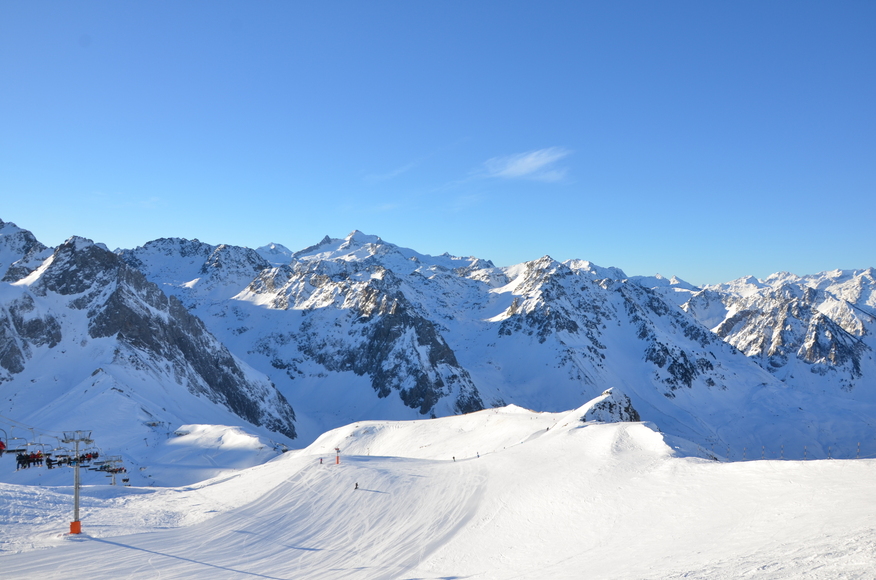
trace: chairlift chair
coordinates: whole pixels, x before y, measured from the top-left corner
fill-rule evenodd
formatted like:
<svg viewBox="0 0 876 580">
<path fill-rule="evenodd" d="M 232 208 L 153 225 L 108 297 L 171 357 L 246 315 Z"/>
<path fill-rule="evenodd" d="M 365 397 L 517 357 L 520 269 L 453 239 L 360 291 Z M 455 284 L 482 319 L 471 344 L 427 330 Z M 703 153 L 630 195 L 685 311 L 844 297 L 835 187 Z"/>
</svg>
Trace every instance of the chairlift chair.
<svg viewBox="0 0 876 580">
<path fill-rule="evenodd" d="M 41 442 L 30 441 L 32 442 L 27 442 L 26 447 L 29 449 L 34 448 L 33 452 L 40 451 L 45 456 L 47 452 L 46 447 L 49 445 Z"/>
<path fill-rule="evenodd" d="M 7 444 L 6 452 L 11 453 L 18 453 L 25 452 L 28 443 L 26 439 L 22 438 L 14 437 L 9 437 Z"/>
<path fill-rule="evenodd" d="M 86 463 L 93 462 L 98 458 L 102 457 L 102 451 L 97 446 L 91 445 L 93 446 L 88 447 L 79 453 L 83 456 L 92 455 L 92 459 L 87 459 L 82 463 Z"/>
<path fill-rule="evenodd" d="M 52 449 L 53 454 L 57 456 L 62 456 L 60 455 L 69 456 L 74 452 L 71 449 L 62 445 L 58 438 L 58 445 Z"/>
</svg>

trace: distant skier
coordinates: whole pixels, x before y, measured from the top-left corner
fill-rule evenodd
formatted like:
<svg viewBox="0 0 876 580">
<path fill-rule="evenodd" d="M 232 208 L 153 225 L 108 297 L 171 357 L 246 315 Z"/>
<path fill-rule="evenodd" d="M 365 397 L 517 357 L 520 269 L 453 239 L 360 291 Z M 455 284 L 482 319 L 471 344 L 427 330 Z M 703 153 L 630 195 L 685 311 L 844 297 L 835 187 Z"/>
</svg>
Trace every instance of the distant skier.
<svg viewBox="0 0 876 580">
<path fill-rule="evenodd" d="M 319 462 L 321 466 L 323 463 L 323 458 L 320 458 Z"/>
<path fill-rule="evenodd" d="M 355 485 L 354 490 L 358 490 L 358 483 L 355 483 Z"/>
</svg>

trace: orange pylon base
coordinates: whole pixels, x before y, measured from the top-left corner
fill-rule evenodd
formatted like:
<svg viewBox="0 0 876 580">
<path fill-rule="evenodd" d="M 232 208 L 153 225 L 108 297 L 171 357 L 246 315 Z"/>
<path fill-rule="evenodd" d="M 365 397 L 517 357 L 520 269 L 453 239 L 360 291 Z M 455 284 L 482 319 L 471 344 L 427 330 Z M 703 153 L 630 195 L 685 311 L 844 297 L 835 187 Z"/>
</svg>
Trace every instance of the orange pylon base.
<svg viewBox="0 0 876 580">
<path fill-rule="evenodd" d="M 70 534 L 81 534 L 81 521 L 74 521 L 70 523 Z"/>
</svg>

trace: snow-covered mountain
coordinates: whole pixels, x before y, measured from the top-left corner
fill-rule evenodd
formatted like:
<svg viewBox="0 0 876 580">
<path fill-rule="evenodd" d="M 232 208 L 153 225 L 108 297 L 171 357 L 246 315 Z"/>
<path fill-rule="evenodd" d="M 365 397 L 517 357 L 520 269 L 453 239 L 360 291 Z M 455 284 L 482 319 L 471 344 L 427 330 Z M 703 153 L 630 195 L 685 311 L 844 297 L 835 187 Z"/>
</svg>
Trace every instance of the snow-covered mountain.
<svg viewBox="0 0 876 580">
<path fill-rule="evenodd" d="M 288 264 L 292 258 L 293 252 L 281 244 L 271 243 L 256 249 L 257 253 L 274 266 L 278 266 Z"/>
<path fill-rule="evenodd" d="M 327 238 L 292 255 L 288 264 L 263 265 L 250 249 L 173 239 L 156 240 L 120 255 L 193 310 L 230 349 L 271 379 L 298 410 L 298 428 L 307 442 L 331 427 L 361 419 L 409 419 L 424 415 L 441 416 L 511 403 L 527 408 L 556 411 L 575 407 L 612 387 L 624 392 L 641 418 L 655 422 L 662 430 L 720 450 L 730 447 L 737 453 L 781 440 L 810 454 L 827 455 L 827 447 L 853 449 L 858 442 L 872 440 L 876 415 L 871 392 L 801 389 L 766 370 L 679 306 L 707 292 L 675 278 L 628 277 L 618 268 L 603 268 L 579 259 L 560 263 L 548 257 L 503 269 L 476 257 L 428 256 L 357 231 L 342 239 Z"/>
<path fill-rule="evenodd" d="M 286 443 L 296 436 L 292 408 L 267 377 L 248 366 L 225 347 L 174 297 L 170 297 L 102 245 L 75 236 L 55 249 L 37 268 L 19 278 L 29 267 L 12 276 L 18 266 L 32 258 L 31 249 L 19 248 L 0 287 L 0 414 L 20 422 L 56 432 L 78 429 L 93 429 L 94 438 L 121 450 L 165 439 L 167 433 L 184 424 L 246 425 L 252 433 Z"/>
<path fill-rule="evenodd" d="M 98 368 L 136 391 L 150 414 L 170 413 L 162 395 L 139 387 L 147 375 L 262 428 L 310 442 L 329 429 L 359 420 L 397 420 L 451 415 L 508 405 L 555 412 L 577 407 L 610 389 L 625 399 L 626 416 L 652 422 L 665 432 L 729 456 L 786 441 L 789 456 L 838 454 L 876 453 L 876 400 L 872 380 L 873 270 L 796 278 L 781 274 L 765 282 L 747 280 L 701 289 L 673 277 L 629 277 L 619 268 L 604 268 L 581 259 L 560 263 L 548 257 L 505 268 L 475 257 L 429 256 L 356 231 L 341 239 L 328 238 L 294 253 L 274 243 L 257 250 L 168 237 L 113 254 L 85 240 L 73 239 L 40 262 L 34 257 L 47 250 L 13 224 L 3 224 L 12 236 L 5 242 L 7 275 L 2 302 L 6 319 L 3 358 L 7 392 L 24 393 L 37 356 L 69 356 L 82 376 L 64 381 L 85 393 L 90 373 Z M 174 415 L 151 420 L 135 407 L 130 410 L 143 423 L 235 425 L 233 418 L 202 418 L 196 406 L 176 402 Z M 98 339 L 116 341 L 111 349 L 91 350 Z M 30 300 L 37 315 L 28 315 L 26 329 L 21 323 Z M 768 336 L 772 350 L 753 349 Z M 180 347 L 180 335 L 193 340 Z"/>
<path fill-rule="evenodd" d="M 35 269 L 40 263 L 51 255 L 52 250 L 41 244 L 31 232 L 20 228 L 13 223 L 0 221 L 0 280 L 8 281 L 22 278 Z"/>
<path fill-rule="evenodd" d="M 876 272 L 871 268 L 863 270 L 838 270 L 802 277 L 787 273 L 775 274 L 762 281 L 749 276 L 724 284 L 707 287 L 692 295 L 683 307 L 721 338 L 736 347 L 779 379 L 799 390 L 837 394 L 872 403 L 876 402 L 876 390 L 873 386 L 876 374 Z"/>
</svg>

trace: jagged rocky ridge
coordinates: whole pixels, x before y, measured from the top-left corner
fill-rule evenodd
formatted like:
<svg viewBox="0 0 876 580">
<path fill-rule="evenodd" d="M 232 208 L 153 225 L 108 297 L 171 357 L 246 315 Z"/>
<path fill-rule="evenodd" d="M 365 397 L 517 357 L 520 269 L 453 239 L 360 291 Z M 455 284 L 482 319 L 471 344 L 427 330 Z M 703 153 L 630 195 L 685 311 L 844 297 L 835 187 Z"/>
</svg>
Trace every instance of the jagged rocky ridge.
<svg viewBox="0 0 876 580">
<path fill-rule="evenodd" d="M 477 258 L 426 256 L 355 231 L 344 239 L 329 238 L 291 255 L 288 264 L 274 263 L 243 282 L 258 266 L 246 255 L 253 250 L 223 246 L 202 246 L 195 261 L 175 254 L 194 243 L 184 240 L 159 240 L 120 254 L 193 309 L 237 354 L 268 375 L 310 421 L 311 437 L 328 428 L 359 419 L 443 415 L 510 403 L 530 408 L 556 411 L 577 407 L 612 387 L 621 387 L 644 420 L 651 420 L 667 431 L 709 445 L 755 446 L 762 440 L 806 440 L 811 448 L 840 438 L 857 440 L 874 429 L 871 394 L 788 389 L 789 384 L 704 325 L 694 307 L 678 307 L 702 291 L 677 279 L 629 278 L 618 268 L 601 268 L 581 259 L 560 263 L 548 257 L 504 269 Z M 228 276 L 216 270 L 212 278 L 204 278 L 203 260 L 221 247 L 227 255 Z M 825 428 L 824 408 L 843 416 L 849 432 Z M 822 340 L 809 351 L 830 349 Z M 824 359 L 839 364 L 842 357 Z"/>
<path fill-rule="evenodd" d="M 634 408 L 631 401 L 628 396 L 617 390 L 612 388 L 607 390 L 599 397 L 593 400 L 587 407 L 580 419 L 583 422 L 638 422 L 642 419 Z"/>
<path fill-rule="evenodd" d="M 108 391 L 125 394 L 135 390 L 141 403 L 133 420 L 154 425 L 202 421 L 204 410 L 218 406 L 223 412 L 209 411 L 206 415 L 234 422 L 243 421 L 289 438 L 295 438 L 294 413 L 290 405 L 268 380 L 231 354 L 174 296 L 169 297 L 141 274 L 103 246 L 76 236 L 58 247 L 39 267 L 20 279 L 10 275 L 15 265 L 8 270 L 0 301 L 0 388 L 16 397 L 22 393 L 15 385 L 29 378 L 34 388 L 53 392 L 42 404 L 52 406 L 58 397 L 70 399 L 79 386 L 86 392 L 103 380 Z M 64 386 L 47 388 L 40 368 L 53 372 L 65 368 Z M 160 391 L 161 401 L 142 394 L 151 389 Z M 163 401 L 169 396 L 178 412 L 168 411 Z M 186 408 L 184 394 L 199 401 Z"/>
<path fill-rule="evenodd" d="M 378 397 L 385 398 L 395 391 L 403 404 L 423 414 L 433 414 L 440 399 L 448 398 L 452 401 L 444 412 L 467 412 L 483 408 L 483 403 L 466 370 L 462 368 L 434 324 L 399 291 L 392 272 L 373 260 L 310 260 L 300 258 L 307 250 L 297 253 L 298 259 L 289 265 L 258 268 L 252 249 L 212 246 L 184 240 L 157 240 L 137 249 L 121 252 L 122 257 L 145 271 L 210 321 L 240 320 L 248 303 L 218 302 L 214 296 L 233 296 L 242 290 L 259 296 L 257 300 L 281 317 L 282 322 L 250 334 L 256 338 L 247 347 L 247 355 L 261 355 L 271 364 L 266 370 L 274 376 L 293 380 L 305 372 L 300 368 L 305 359 L 332 373 L 349 372 L 367 378 Z M 176 271 L 168 271 L 163 257 L 176 251 L 186 252 Z M 206 265 L 216 262 L 217 253 L 226 256 L 220 268 L 211 271 Z M 247 327 L 237 325 L 229 331 L 238 335 L 248 331 Z M 210 257 L 202 266 L 191 256 Z"/>
<path fill-rule="evenodd" d="M 0 220 L 0 281 L 14 281 L 22 278 L 38 267 L 40 263 L 51 255 L 52 249 L 48 248 L 38 241 L 31 232 L 20 228 L 13 223 Z"/>
<path fill-rule="evenodd" d="M 871 269 L 848 271 L 838 270 L 802 277 L 784 273 L 774 275 L 763 281 L 748 277 L 725 284 L 705 288 L 692 295 L 682 306 L 721 338 L 736 347 L 773 375 L 796 388 L 827 392 L 846 391 L 863 400 L 874 401 L 873 383 L 876 367 L 874 331 L 876 327 L 876 272 Z"/>
<path fill-rule="evenodd" d="M 328 429 L 360 419 L 400 419 L 450 414 L 509 404 L 550 411 L 571 410 L 611 389 L 620 389 L 629 408 L 635 415 L 602 408 L 604 417 L 634 417 L 653 422 L 664 431 L 714 448 L 739 450 L 782 441 L 800 448 L 807 444 L 810 456 L 875 438 L 876 414 L 872 378 L 872 270 L 798 279 L 785 275 L 767 282 L 740 282 L 700 289 L 675 278 L 627 277 L 623 271 L 576 259 L 561 263 L 549 257 L 502 269 L 483 259 L 423 255 L 356 231 L 343 239 L 327 238 L 294 254 L 276 243 L 256 250 L 173 238 L 156 240 L 136 249 L 116 251 L 120 258 L 186 307 L 233 353 L 270 378 L 298 410 L 297 427 L 306 442 Z M 33 329 L 51 342 L 50 322 L 44 330 Z"/>
</svg>

